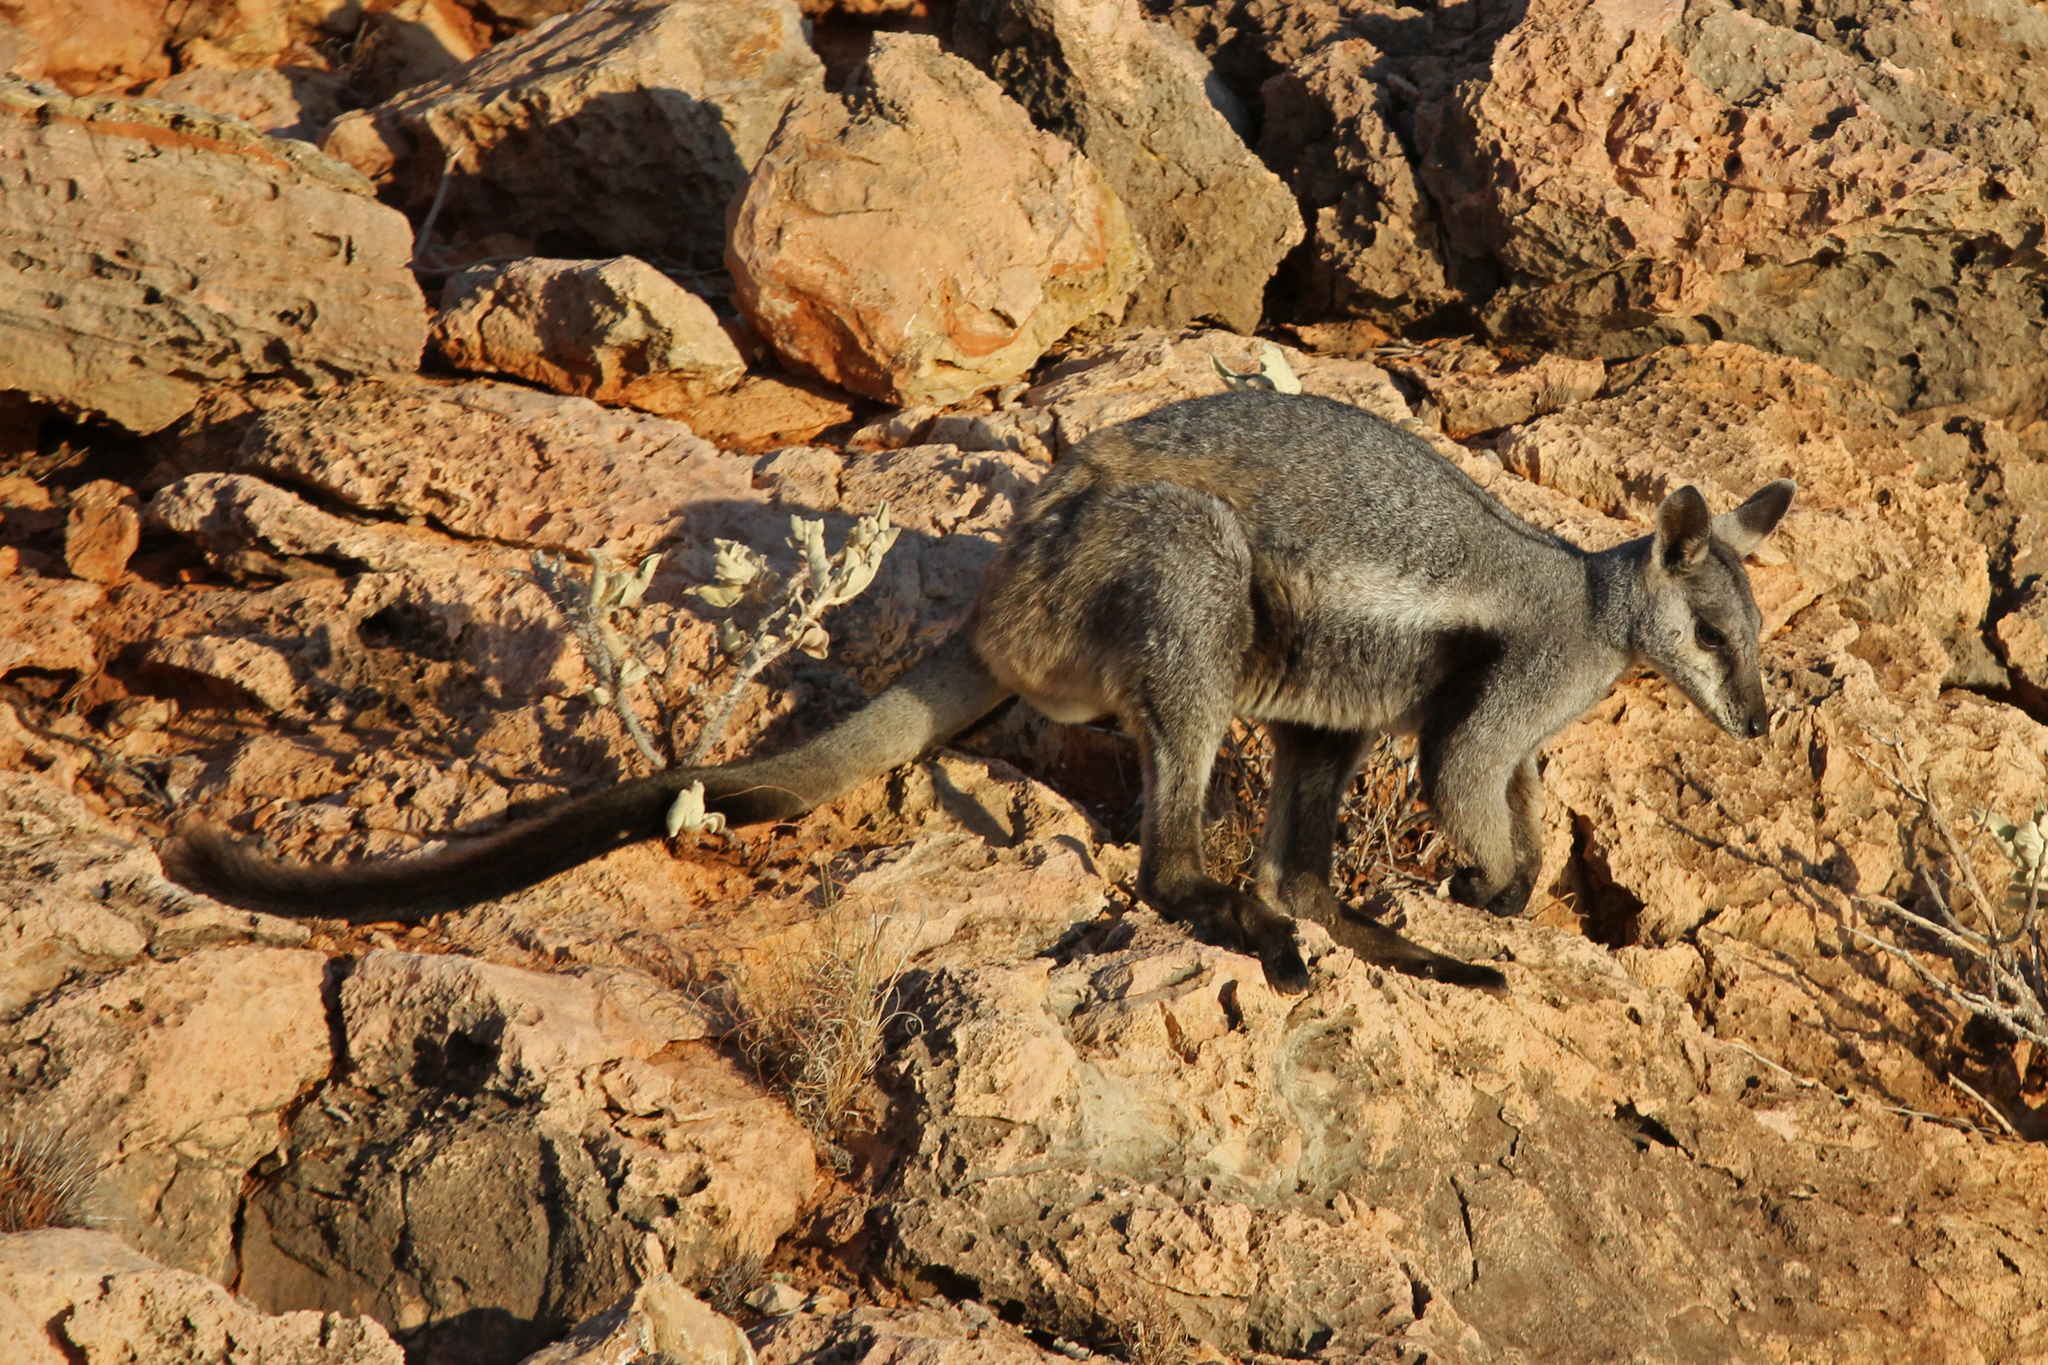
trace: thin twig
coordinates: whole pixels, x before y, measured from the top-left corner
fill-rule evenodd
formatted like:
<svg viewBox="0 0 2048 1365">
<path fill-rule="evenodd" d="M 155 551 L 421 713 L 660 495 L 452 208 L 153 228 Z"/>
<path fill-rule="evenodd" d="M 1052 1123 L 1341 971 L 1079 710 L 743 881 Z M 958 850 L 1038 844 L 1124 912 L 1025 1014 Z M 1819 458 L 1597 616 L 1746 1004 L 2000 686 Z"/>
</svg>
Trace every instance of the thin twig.
<svg viewBox="0 0 2048 1365">
<path fill-rule="evenodd" d="M 441 268 L 426 262 L 425 255 L 431 248 L 432 233 L 445 202 L 456 157 L 454 149 L 446 148 L 437 190 L 417 236 L 411 266 L 416 271 Z"/>
<path fill-rule="evenodd" d="M 1982 1094 L 1955 1075 L 1951 1074 L 1947 1076 L 1949 1083 L 1977 1102 L 1984 1110 L 2008 1135 L 2018 1139 L 2021 1135 L 2012 1123 Z"/>
</svg>

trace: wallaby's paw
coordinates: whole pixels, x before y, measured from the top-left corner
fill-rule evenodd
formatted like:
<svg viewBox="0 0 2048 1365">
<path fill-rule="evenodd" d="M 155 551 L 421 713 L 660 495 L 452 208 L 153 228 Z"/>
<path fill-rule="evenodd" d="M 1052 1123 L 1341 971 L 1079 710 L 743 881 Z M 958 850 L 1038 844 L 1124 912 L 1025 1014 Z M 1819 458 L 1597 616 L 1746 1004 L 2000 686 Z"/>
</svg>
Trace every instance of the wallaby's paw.
<svg viewBox="0 0 2048 1365">
<path fill-rule="evenodd" d="M 1296 943 L 1293 920 L 1272 910 L 1257 898 L 1213 880 L 1184 893 L 1159 907 L 1167 918 L 1183 923 L 1199 938 L 1216 946 L 1260 957 L 1269 986 L 1281 993 L 1300 993 L 1309 987 L 1309 971 Z"/>
<path fill-rule="evenodd" d="M 1281 994 L 1299 994 L 1307 990 L 1310 984 L 1310 972 L 1290 932 L 1286 942 L 1271 945 L 1260 954 L 1267 982 L 1270 988 Z"/>
<path fill-rule="evenodd" d="M 1526 909 L 1533 889 L 1533 876 L 1517 875 L 1502 886 L 1492 888 L 1478 867 L 1462 867 L 1450 878 L 1449 893 L 1454 901 L 1467 906 L 1484 910 L 1500 918 L 1520 917 Z"/>
</svg>

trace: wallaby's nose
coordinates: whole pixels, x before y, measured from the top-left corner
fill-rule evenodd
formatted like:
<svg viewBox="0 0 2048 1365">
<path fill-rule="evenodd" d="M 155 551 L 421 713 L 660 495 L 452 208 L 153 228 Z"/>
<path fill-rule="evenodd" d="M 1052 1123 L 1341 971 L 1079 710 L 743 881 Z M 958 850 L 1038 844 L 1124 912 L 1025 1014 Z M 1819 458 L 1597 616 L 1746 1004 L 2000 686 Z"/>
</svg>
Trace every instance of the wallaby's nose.
<svg viewBox="0 0 2048 1365">
<path fill-rule="evenodd" d="M 1758 738 L 1767 733 L 1769 726 L 1769 718 L 1767 713 L 1754 713 L 1745 722 L 1745 737 L 1752 739 Z"/>
</svg>

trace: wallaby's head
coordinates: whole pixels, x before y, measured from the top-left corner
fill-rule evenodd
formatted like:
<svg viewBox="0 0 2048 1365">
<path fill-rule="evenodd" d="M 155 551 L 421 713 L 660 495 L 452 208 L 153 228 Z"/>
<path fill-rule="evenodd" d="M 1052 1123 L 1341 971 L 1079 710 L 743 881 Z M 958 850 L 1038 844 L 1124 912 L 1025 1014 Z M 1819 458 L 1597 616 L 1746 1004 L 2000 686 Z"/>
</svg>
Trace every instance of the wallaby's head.
<svg viewBox="0 0 2048 1365">
<path fill-rule="evenodd" d="M 1765 485 L 1735 510 L 1713 517 L 1697 487 L 1684 486 L 1663 499 L 1644 566 L 1645 605 L 1636 625 L 1636 648 L 1647 662 L 1678 687 L 1710 718 L 1736 737 L 1755 738 L 1767 732 L 1769 717 L 1759 666 L 1760 620 L 1742 559 L 1776 527 L 1796 492 L 1796 483 L 1782 479 Z"/>
</svg>

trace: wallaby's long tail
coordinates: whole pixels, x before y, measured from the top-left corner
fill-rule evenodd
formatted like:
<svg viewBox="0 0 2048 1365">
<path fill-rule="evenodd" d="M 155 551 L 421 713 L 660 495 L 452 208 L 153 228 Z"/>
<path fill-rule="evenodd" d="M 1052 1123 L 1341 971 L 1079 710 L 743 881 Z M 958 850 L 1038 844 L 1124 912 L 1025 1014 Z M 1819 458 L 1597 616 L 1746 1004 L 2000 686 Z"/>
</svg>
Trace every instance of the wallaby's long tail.
<svg viewBox="0 0 2048 1365">
<path fill-rule="evenodd" d="M 1010 694 L 982 664 L 963 631 L 840 725 L 782 754 L 709 768 L 668 770 L 575 799 L 503 830 L 423 856 L 322 866 L 275 859 L 213 827 L 192 828 L 166 845 L 161 854 L 167 874 L 177 882 L 238 905 L 288 914 L 332 916 L 361 921 L 414 919 L 511 893 L 626 844 L 661 835 L 675 794 L 701 780 L 708 807 L 736 827 L 790 818 L 844 793 L 868 777 L 908 762 L 987 715 Z"/>
</svg>

